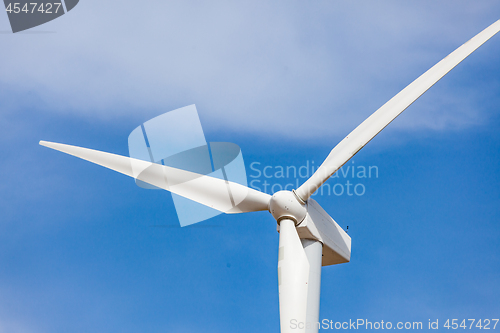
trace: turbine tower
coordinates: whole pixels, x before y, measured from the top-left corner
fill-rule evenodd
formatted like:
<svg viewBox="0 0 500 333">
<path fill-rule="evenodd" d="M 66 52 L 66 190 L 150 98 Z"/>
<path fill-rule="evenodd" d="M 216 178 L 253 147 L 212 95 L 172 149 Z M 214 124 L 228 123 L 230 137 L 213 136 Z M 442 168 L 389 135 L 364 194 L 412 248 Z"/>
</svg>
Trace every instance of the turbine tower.
<svg viewBox="0 0 500 333">
<path fill-rule="evenodd" d="M 279 235 L 278 272 L 280 319 L 281 333 L 316 333 L 319 329 L 320 284 L 322 266 L 332 265 L 349 262 L 351 251 L 351 239 L 346 233 L 311 196 L 316 190 L 402 112 L 452 69 L 500 30 L 500 19 L 472 38 L 415 80 L 371 115 L 340 142 L 330 153 L 313 175 L 297 189 L 292 191 L 279 191 L 272 196 L 233 182 L 150 162 L 90 149 L 50 142 L 40 141 L 41 145 L 69 154 L 116 171 L 228 214 L 268 210 L 276 220 Z M 136 169 L 145 170 L 137 175 Z M 231 199 L 227 201 L 229 192 Z"/>
</svg>

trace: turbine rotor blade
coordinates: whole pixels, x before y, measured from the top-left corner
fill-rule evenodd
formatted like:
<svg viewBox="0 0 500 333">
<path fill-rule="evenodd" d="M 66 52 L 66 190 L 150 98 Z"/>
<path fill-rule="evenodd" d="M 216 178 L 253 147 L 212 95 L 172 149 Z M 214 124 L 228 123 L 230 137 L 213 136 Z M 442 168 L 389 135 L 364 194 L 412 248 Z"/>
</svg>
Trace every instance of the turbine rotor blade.
<svg viewBox="0 0 500 333">
<path fill-rule="evenodd" d="M 63 144 L 40 141 L 40 145 L 69 154 L 137 179 L 152 185 L 166 190 L 225 213 L 238 213 L 267 210 L 271 196 L 240 184 L 213 177 L 208 176 L 149 162 L 128 157 L 90 149 Z"/>
<path fill-rule="evenodd" d="M 279 251 L 278 266 L 279 300 L 281 333 L 305 333 L 306 316 L 308 297 L 308 286 L 310 265 L 300 239 L 296 230 L 294 221 L 287 219 L 282 219 L 280 223 Z"/>
<path fill-rule="evenodd" d="M 382 106 L 341 141 L 330 153 L 323 163 L 309 179 L 296 190 L 296 193 L 302 200 L 307 201 L 312 194 L 329 178 L 391 122 L 409 106 L 452 69 L 484 43 L 500 31 L 500 19 L 494 23 L 461 46 L 414 81 Z"/>
</svg>

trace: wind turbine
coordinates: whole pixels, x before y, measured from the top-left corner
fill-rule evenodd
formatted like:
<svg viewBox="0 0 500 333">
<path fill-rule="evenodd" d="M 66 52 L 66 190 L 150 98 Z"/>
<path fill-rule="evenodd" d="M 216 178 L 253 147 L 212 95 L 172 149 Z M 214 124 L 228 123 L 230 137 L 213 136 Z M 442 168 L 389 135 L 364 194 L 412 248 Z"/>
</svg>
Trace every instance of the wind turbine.
<svg viewBox="0 0 500 333">
<path fill-rule="evenodd" d="M 277 221 L 279 234 L 278 274 L 280 318 L 281 332 L 317 332 L 319 328 L 319 318 L 321 267 L 349 262 L 351 250 L 351 239 L 343 229 L 310 197 L 316 190 L 402 112 L 452 69 L 484 43 L 500 31 L 500 19 L 464 44 L 423 74 L 391 99 L 370 116 L 341 141 L 330 153 L 313 175 L 297 189 L 292 191 L 279 191 L 272 196 L 233 182 L 145 161 L 95 150 L 51 142 L 40 141 L 41 145 L 75 156 L 116 171 L 228 214 L 268 210 Z"/>
</svg>

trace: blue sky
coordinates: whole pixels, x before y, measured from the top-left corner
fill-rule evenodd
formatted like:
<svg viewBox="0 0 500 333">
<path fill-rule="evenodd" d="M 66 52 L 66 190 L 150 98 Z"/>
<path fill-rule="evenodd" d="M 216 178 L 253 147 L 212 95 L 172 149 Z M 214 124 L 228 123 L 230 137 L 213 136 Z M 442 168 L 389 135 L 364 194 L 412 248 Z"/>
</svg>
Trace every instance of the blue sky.
<svg viewBox="0 0 500 333">
<path fill-rule="evenodd" d="M 6 14 L 0 17 L 0 149 L 2 153 L 0 199 L 0 332 L 258 332 L 279 330 L 277 271 L 278 235 L 275 222 L 267 212 L 219 216 L 189 228 L 179 228 L 170 194 L 139 189 L 130 178 L 37 145 L 39 140 L 56 141 L 127 155 L 127 136 L 143 122 L 169 110 L 196 103 L 207 141 L 232 141 L 241 147 L 250 179 L 250 164 L 257 161 L 263 166 L 303 166 L 309 161 L 319 165 L 331 149 L 355 126 L 432 65 L 500 17 L 498 1 L 392 1 L 242 2 L 152 1 L 142 5 L 132 1 L 82 1 L 69 14 L 25 33 L 11 34 Z M 500 307 L 500 198 L 498 166 L 500 162 L 500 36 L 495 36 L 431 89 L 353 158 L 355 166 L 377 166 L 379 177 L 329 180 L 329 184 L 351 182 L 364 184 L 364 196 L 326 195 L 314 197 L 342 227 L 348 226 L 353 245 L 351 263 L 323 268 L 321 318 L 339 321 L 362 318 L 374 321 L 419 321 L 473 318 L 498 318 Z M 270 179 L 283 185 L 293 179 Z"/>
</svg>

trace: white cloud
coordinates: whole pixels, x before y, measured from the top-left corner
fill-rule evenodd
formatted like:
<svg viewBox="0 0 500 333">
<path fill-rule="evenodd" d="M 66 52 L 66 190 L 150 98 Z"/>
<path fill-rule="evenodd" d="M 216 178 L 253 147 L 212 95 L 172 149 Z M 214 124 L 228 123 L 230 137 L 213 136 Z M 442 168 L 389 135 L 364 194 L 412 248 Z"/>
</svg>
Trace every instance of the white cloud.
<svg viewBox="0 0 500 333">
<path fill-rule="evenodd" d="M 5 113 L 27 105 L 46 110 L 95 117 L 103 121 L 115 121 L 124 117 L 147 118 L 183 106 L 196 103 L 204 121 L 223 130 L 273 134 L 291 138 L 297 133 L 306 138 L 344 135 L 417 76 L 495 20 L 500 8 L 498 1 L 388 1 L 283 1 L 277 2 L 253 1 L 249 2 L 151 1 L 143 4 L 127 0 L 106 2 L 86 0 L 65 16 L 39 27 L 34 31 L 56 31 L 56 33 L 0 35 L 1 55 L 0 86 L 4 91 L 0 105 Z M 431 90 L 425 100 L 415 105 L 411 115 L 398 120 L 392 127 L 403 129 L 426 129 L 443 130 L 466 127 L 484 122 L 486 116 L 479 97 L 492 100 L 497 94 L 500 75 L 484 78 L 494 85 L 475 87 L 476 71 L 500 70 L 497 59 L 500 43 L 496 38 L 467 61 L 471 64 L 457 69 L 460 74 L 453 77 L 457 82 L 463 81 L 463 89 L 457 89 L 447 81 Z M 18 101 L 29 93 L 30 101 Z"/>
</svg>

